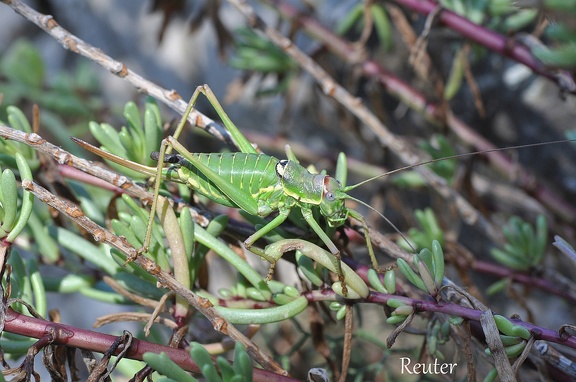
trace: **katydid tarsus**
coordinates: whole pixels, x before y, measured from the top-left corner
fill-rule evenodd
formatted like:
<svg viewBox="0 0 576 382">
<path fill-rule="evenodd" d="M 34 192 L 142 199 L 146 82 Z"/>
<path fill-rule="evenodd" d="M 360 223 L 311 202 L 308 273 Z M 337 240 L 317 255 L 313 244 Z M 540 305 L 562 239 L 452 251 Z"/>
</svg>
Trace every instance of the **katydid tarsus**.
<svg viewBox="0 0 576 382">
<path fill-rule="evenodd" d="M 355 185 L 345 186 L 340 180 L 327 175 L 313 174 L 303 167 L 287 152 L 289 159 L 281 160 L 258 152 L 241 133 L 225 112 L 216 97 L 208 86 L 204 85 L 196 89 L 174 134 L 163 139 L 159 152 L 152 153 L 152 157 L 158 160 L 158 167 L 148 167 L 103 151 L 83 141 L 73 138 L 75 142 L 93 153 L 126 167 L 155 177 L 154 197 L 151 211 L 155 211 L 162 179 L 186 184 L 198 193 L 219 204 L 241 209 L 252 215 L 264 217 L 275 211 L 279 214 L 244 241 L 245 247 L 270 262 L 273 266 L 277 260 L 252 244 L 282 224 L 288 217 L 291 210 L 299 209 L 304 219 L 321 240 L 333 256 L 335 268 L 342 284 L 342 290 L 345 296 L 347 291 L 340 258 L 340 251 L 313 216 L 313 207 L 317 208 L 330 227 L 341 227 L 350 216 L 362 223 L 367 247 L 373 268 L 378 271 L 379 267 L 371 244 L 367 222 L 361 214 L 345 205 L 346 198 L 371 207 L 365 203 L 346 194 L 353 189 L 375 179 L 424 164 L 435 162 L 448 158 L 435 159 L 416 165 L 407 166 L 366 180 Z M 200 93 L 204 94 L 213 106 L 241 152 L 231 153 L 190 153 L 178 140 Z M 148 249 L 155 213 L 151 212 L 145 239 L 140 254 Z M 449 157 L 454 158 L 478 153 L 470 153 Z M 171 154 L 172 149 L 178 154 Z M 165 168 L 166 161 L 170 166 Z"/>
</svg>

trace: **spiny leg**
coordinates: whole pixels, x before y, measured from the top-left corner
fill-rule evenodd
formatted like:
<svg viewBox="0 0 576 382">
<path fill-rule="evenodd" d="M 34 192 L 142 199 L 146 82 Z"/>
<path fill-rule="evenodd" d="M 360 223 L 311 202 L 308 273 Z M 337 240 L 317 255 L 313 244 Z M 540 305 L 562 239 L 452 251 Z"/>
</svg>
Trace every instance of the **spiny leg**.
<svg viewBox="0 0 576 382">
<path fill-rule="evenodd" d="M 146 233 L 142 247 L 138 250 L 138 254 L 147 252 L 148 248 L 150 244 L 153 226 L 157 208 L 159 205 L 158 203 L 160 199 L 160 187 L 162 179 L 162 172 L 164 165 L 164 159 L 168 149 L 169 145 L 168 141 L 164 139 L 161 144 L 160 151 L 154 185 L 154 191 L 151 209 L 149 217 L 148 222 Z M 162 207 L 164 208 L 166 203 L 168 203 L 168 199 L 162 198 Z M 158 211 L 159 215 L 162 211 Z"/>
<path fill-rule="evenodd" d="M 182 132 L 185 126 L 189 116 L 193 109 L 200 94 L 201 94 L 202 90 L 201 91 L 202 86 L 198 86 L 192 95 L 188 103 L 184 113 L 181 118 L 177 127 L 173 135 L 172 136 L 177 140 Z M 172 150 L 167 150 L 168 154 Z"/>
<path fill-rule="evenodd" d="M 268 273 L 266 277 L 266 281 L 270 281 L 273 275 L 275 267 L 277 260 L 270 258 L 265 251 L 260 248 L 253 246 L 253 242 L 254 243 L 261 238 L 279 226 L 288 218 L 290 211 L 289 209 L 280 210 L 279 215 L 258 230 L 244 241 L 244 245 L 246 249 L 256 254 L 270 263 L 270 267 Z"/>
<path fill-rule="evenodd" d="M 154 191 L 152 204 L 145 237 L 142 247 L 138 251 L 138 253 L 143 253 L 147 251 L 150 244 L 152 231 L 158 203 L 160 197 L 159 194 L 162 178 L 162 172 L 165 161 L 165 155 L 171 152 L 171 145 L 169 139 L 163 139 L 161 144 L 156 171 L 154 186 Z M 188 118 L 194 107 L 198 97 L 201 92 L 200 86 L 194 92 L 190 99 L 174 134 L 174 139 L 177 139 L 180 135 L 185 125 Z M 165 198 L 163 202 L 167 202 Z"/>
<path fill-rule="evenodd" d="M 204 94 L 222 121 L 226 129 L 230 134 L 235 143 L 241 152 L 248 153 L 258 153 L 258 152 L 236 126 L 229 117 L 213 92 L 208 85 L 205 84 L 197 87 L 190 101 L 193 105 L 189 104 L 187 111 L 189 113 L 196 101 L 196 100 L 200 93 Z M 181 123 L 173 136 L 177 140 L 185 124 L 185 118 L 182 123 Z"/>
<path fill-rule="evenodd" d="M 198 98 L 201 93 L 205 95 L 223 122 L 226 128 L 242 152 L 253 153 L 258 153 L 247 139 L 243 136 L 235 125 L 228 116 L 212 91 L 207 84 L 197 87 L 190 99 L 183 115 L 173 135 L 163 140 L 158 157 L 158 164 L 156 168 L 156 173 L 153 202 L 145 238 L 143 245 L 139 252 L 140 253 L 146 252 L 150 243 L 152 230 L 156 209 L 158 204 L 160 185 L 165 159 L 165 155 L 170 153 L 175 146 L 180 146 L 178 152 L 186 150 L 177 141 L 181 134 L 186 124 L 187 120 L 195 105 Z M 254 213 L 249 208 L 247 212 Z"/>
<path fill-rule="evenodd" d="M 342 284 L 342 291 L 345 296 L 347 295 L 347 288 L 345 282 L 344 276 L 342 270 L 341 257 L 340 252 L 336 246 L 316 221 L 313 216 L 311 209 L 302 207 L 301 211 L 304 218 L 309 225 L 327 247 L 328 249 L 335 258 L 336 262 L 336 267 L 339 280 Z"/>
<path fill-rule="evenodd" d="M 244 241 L 244 246 L 249 250 L 264 258 L 265 260 L 269 260 L 261 249 L 253 247 L 253 243 L 261 238 L 279 226 L 288 218 L 290 210 L 287 209 L 279 211 L 279 215 L 258 230 Z"/>
</svg>

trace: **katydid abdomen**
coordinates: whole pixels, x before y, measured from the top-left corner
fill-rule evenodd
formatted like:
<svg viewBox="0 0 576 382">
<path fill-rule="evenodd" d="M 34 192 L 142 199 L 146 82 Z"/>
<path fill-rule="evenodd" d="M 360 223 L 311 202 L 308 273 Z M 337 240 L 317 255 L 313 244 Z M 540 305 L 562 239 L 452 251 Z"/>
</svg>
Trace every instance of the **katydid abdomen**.
<svg viewBox="0 0 576 382">
<path fill-rule="evenodd" d="M 259 215 L 264 216 L 277 209 L 280 201 L 285 198 L 279 178 L 276 173 L 275 168 L 279 161 L 277 158 L 262 154 L 235 152 L 237 153 L 192 153 L 192 162 L 180 155 L 167 154 L 165 161 L 177 165 L 164 169 L 163 177 L 186 184 L 196 192 L 221 205 L 236 208 L 241 208 L 230 196 L 225 193 L 208 177 L 192 163 L 198 161 L 209 167 L 223 179 L 227 181 L 237 189 L 249 193 L 259 205 Z"/>
</svg>

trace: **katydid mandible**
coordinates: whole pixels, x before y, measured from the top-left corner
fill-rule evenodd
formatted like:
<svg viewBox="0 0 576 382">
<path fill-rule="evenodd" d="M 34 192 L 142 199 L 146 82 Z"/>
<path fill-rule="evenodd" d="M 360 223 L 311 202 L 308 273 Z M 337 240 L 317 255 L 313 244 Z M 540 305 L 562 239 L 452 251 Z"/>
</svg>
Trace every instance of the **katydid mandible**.
<svg viewBox="0 0 576 382">
<path fill-rule="evenodd" d="M 318 236 L 334 257 L 338 276 L 346 293 L 341 264 L 340 252 L 313 216 L 313 207 L 317 206 L 330 227 L 343 226 L 349 216 L 356 219 L 362 223 L 367 246 L 373 267 L 378 270 L 378 264 L 370 241 L 367 223 L 361 214 L 345 206 L 345 199 L 357 200 L 346 193 L 359 185 L 345 186 L 336 179 L 328 175 L 313 174 L 293 160 L 281 160 L 258 152 L 242 134 L 226 114 L 216 97 L 207 85 L 198 87 L 192 96 L 185 112 L 173 136 L 169 136 L 163 140 L 159 152 L 152 153 L 153 159 L 159 160 L 156 168 L 138 164 L 104 151 L 78 139 L 71 138 L 77 143 L 86 149 L 102 157 L 123 166 L 155 177 L 154 197 L 144 243 L 139 253 L 146 252 L 149 245 L 161 181 L 165 179 L 186 184 L 200 194 L 219 204 L 241 209 L 252 215 L 264 217 L 277 210 L 278 215 L 244 241 L 245 247 L 273 264 L 273 260 L 268 257 L 264 251 L 253 246 L 255 242 L 282 224 L 288 217 L 291 209 L 298 208 L 307 223 Z M 191 153 L 177 140 L 183 129 L 200 93 L 205 95 L 211 103 L 239 148 L 242 152 L 217 154 Z M 164 169 L 165 161 L 172 165 Z M 173 148 L 178 154 L 170 154 Z"/>
</svg>

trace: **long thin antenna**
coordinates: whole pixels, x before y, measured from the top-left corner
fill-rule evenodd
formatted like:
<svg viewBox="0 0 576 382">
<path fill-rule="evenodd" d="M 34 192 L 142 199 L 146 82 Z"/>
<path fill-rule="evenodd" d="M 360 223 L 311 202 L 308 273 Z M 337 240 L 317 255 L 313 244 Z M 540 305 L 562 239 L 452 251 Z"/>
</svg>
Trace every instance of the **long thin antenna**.
<svg viewBox="0 0 576 382">
<path fill-rule="evenodd" d="M 418 252 L 416 250 L 411 243 L 403 233 L 397 228 L 395 224 L 391 222 L 388 218 L 371 206 L 365 202 L 359 199 L 346 195 L 346 199 L 349 199 L 359 203 L 365 206 L 377 214 L 389 224 L 402 238 L 408 245 L 412 250 L 414 254 Z"/>
<path fill-rule="evenodd" d="M 437 162 L 449 159 L 455 159 L 475 155 L 507 150 L 527 148 L 568 142 L 576 142 L 576 139 L 567 139 L 563 140 L 559 140 L 522 145 L 511 146 L 502 148 L 496 148 L 482 151 L 478 151 L 460 154 L 428 160 L 417 164 L 409 165 L 369 178 L 354 185 L 348 186 L 344 188 L 344 192 L 347 192 L 357 187 L 377 179 L 420 166 Z"/>
</svg>

